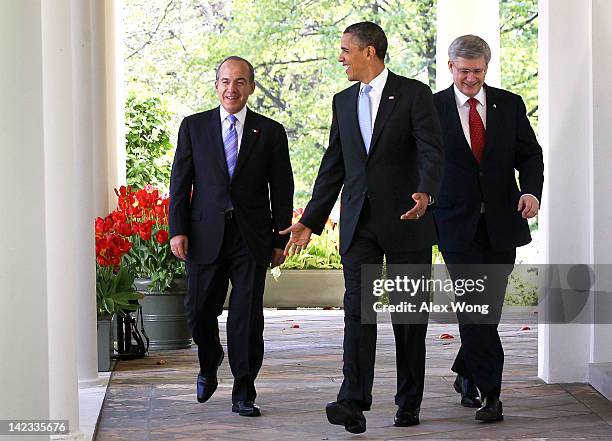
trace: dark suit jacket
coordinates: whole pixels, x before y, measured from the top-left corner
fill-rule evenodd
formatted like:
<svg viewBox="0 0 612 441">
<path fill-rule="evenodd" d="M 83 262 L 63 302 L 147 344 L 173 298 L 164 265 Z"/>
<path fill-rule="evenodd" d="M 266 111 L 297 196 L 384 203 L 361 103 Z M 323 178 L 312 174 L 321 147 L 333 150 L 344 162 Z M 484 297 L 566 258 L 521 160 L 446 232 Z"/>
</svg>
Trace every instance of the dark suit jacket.
<svg viewBox="0 0 612 441">
<path fill-rule="evenodd" d="M 417 220 L 401 220 L 400 216 L 415 205 L 410 195 L 416 192 L 424 192 L 436 196 L 440 184 L 442 168 L 442 151 L 439 125 L 435 113 L 430 88 L 421 83 L 389 72 L 375 120 L 370 151 L 366 153 L 358 122 L 357 110 L 360 82 L 333 96 L 333 117 L 328 148 L 323 157 L 313 191 L 312 198 L 305 210 L 301 222 L 319 235 L 342 187 L 340 223 L 340 254 L 346 253 L 350 246 L 365 199 L 369 199 L 372 215 L 378 225 L 377 236 L 386 252 L 402 252 L 422 249 L 432 245 L 436 239 L 433 221 L 429 213 Z"/>
<path fill-rule="evenodd" d="M 487 229 L 492 247 L 497 250 L 507 250 L 530 243 L 531 239 L 528 224 L 517 209 L 519 199 L 522 194 L 529 193 L 541 200 L 543 181 L 543 163 L 542 150 L 537 141 L 526 114 L 526 109 L 521 97 L 510 92 L 485 85 L 486 101 L 486 130 L 484 155 L 480 165 L 476 161 L 463 132 L 452 86 L 433 95 L 441 124 L 445 154 L 444 174 L 441 189 L 435 204 L 434 215 L 439 236 L 439 246 L 442 251 L 456 252 L 465 250 L 474 238 L 480 215 L 482 202 L 484 202 Z M 519 172 L 520 191 L 515 178 L 515 169 Z"/>
<path fill-rule="evenodd" d="M 223 241 L 225 221 L 224 212 L 230 205 L 234 208 L 237 223 L 250 251 L 260 264 L 269 265 L 273 247 L 283 249 L 289 237 L 280 236 L 277 232 L 290 226 L 292 217 L 293 180 L 286 133 L 282 125 L 248 109 L 239 152 L 233 177 L 230 181 L 225 158 L 219 108 L 186 117 L 182 122 L 179 131 L 177 148 L 173 164 L 170 187 L 169 223 L 171 236 L 183 234 L 188 236 L 188 259 L 193 262 L 204 264 L 212 263 L 218 256 Z"/>
</svg>

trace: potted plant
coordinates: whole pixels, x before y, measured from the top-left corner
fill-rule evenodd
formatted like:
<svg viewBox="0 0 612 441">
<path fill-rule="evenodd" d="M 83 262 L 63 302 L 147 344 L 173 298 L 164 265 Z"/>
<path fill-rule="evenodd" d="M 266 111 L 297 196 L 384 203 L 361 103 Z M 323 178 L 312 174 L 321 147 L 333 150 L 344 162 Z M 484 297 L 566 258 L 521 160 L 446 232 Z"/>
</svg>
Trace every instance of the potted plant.
<svg viewBox="0 0 612 441">
<path fill-rule="evenodd" d="M 320 236 L 314 236 L 306 248 L 300 253 L 288 257 L 280 267 L 272 270 L 267 281 L 264 302 L 265 307 L 343 307 L 344 283 L 341 260 L 338 249 L 339 237 L 337 223 L 333 212 Z M 303 209 L 299 208 L 294 210 L 293 223 L 297 222 L 303 214 Z"/>
<path fill-rule="evenodd" d="M 132 246 L 125 258 L 127 266 L 136 278 L 135 283 L 137 290 L 145 296 L 141 301 L 143 318 L 146 331 L 149 337 L 151 350 L 187 348 L 191 346 L 191 335 L 186 319 L 183 306 L 186 287 L 184 263 L 175 258 L 170 251 L 169 240 L 168 213 L 169 199 L 152 186 L 148 185 L 141 189 L 134 189 L 122 186 L 119 190 L 114 190 L 118 198 L 117 212 L 124 216 L 131 229 L 129 238 Z"/>
<path fill-rule="evenodd" d="M 127 237 L 131 231 L 123 218 L 116 213 L 112 213 L 104 219 L 98 217 L 95 222 L 96 272 L 96 292 L 98 343 L 98 371 L 109 371 L 113 352 L 113 342 L 111 324 L 113 316 L 137 309 L 138 305 L 137 300 L 143 296 L 134 289 L 134 277 L 122 262 L 124 257 L 130 250 L 132 246 Z"/>
</svg>

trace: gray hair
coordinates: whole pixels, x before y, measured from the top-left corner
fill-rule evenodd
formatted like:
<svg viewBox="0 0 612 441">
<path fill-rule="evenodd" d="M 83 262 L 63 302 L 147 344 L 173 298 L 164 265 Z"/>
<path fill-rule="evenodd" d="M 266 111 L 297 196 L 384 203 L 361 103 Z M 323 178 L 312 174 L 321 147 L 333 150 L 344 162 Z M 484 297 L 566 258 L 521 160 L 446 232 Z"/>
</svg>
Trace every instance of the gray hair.
<svg viewBox="0 0 612 441">
<path fill-rule="evenodd" d="M 254 81 L 254 69 L 251 63 L 247 60 L 241 57 L 237 56 L 228 56 L 220 62 L 215 71 L 215 77 L 217 82 L 219 79 L 219 72 L 224 63 L 228 61 L 237 61 L 244 62 L 248 66 L 249 72 L 249 82 L 252 84 Z"/>
<path fill-rule="evenodd" d="M 463 35 L 454 40 L 449 47 L 448 51 L 449 59 L 454 62 L 459 57 L 467 59 L 474 59 L 483 56 L 487 65 L 491 58 L 491 49 L 485 40 L 475 35 Z"/>
</svg>

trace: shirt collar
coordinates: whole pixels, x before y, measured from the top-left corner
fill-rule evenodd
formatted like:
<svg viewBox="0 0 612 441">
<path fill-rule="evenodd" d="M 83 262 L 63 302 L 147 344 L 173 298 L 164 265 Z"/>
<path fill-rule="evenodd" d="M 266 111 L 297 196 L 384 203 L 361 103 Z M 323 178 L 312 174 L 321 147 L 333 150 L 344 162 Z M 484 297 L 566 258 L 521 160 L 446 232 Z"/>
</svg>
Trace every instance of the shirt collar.
<svg viewBox="0 0 612 441">
<path fill-rule="evenodd" d="M 247 110 L 247 106 L 245 105 L 240 111 L 234 114 L 240 124 L 241 124 L 243 127 L 245 122 Z M 229 114 L 229 113 L 221 104 L 220 109 L 220 117 L 222 124 L 225 119 L 226 119 Z"/>
<path fill-rule="evenodd" d="M 469 97 L 465 95 L 458 89 L 456 85 L 453 85 L 455 96 L 455 100 L 459 107 L 463 107 L 469 99 Z M 474 97 L 484 107 L 486 98 L 484 85 Z"/>
<path fill-rule="evenodd" d="M 378 94 L 382 94 L 385 85 L 388 77 L 388 72 L 389 74 L 388 68 L 385 67 L 379 75 L 372 80 L 369 84 Z M 366 84 L 361 83 L 360 87 L 360 91 L 362 91 Z"/>
</svg>

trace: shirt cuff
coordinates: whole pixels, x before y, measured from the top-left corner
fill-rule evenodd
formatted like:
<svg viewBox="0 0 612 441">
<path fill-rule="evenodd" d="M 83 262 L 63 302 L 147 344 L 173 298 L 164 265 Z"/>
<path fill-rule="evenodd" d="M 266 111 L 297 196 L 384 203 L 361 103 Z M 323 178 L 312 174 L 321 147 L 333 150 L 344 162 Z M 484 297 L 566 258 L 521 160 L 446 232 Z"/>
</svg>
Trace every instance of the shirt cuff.
<svg viewBox="0 0 612 441">
<path fill-rule="evenodd" d="M 525 196 L 532 196 L 538 203 L 538 205 L 539 207 L 540 203 L 539 199 L 532 194 L 524 193 L 526 194 L 521 195 L 520 199 L 519 200 Z"/>
</svg>

